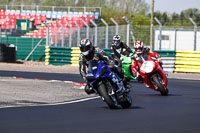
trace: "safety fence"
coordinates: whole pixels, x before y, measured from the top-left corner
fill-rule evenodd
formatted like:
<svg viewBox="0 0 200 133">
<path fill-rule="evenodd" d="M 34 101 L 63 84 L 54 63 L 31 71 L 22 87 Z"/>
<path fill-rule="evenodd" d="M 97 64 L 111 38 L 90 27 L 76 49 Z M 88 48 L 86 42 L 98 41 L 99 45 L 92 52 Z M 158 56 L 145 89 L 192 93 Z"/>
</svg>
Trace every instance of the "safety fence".
<svg viewBox="0 0 200 133">
<path fill-rule="evenodd" d="M 176 51 L 176 55 L 175 68 L 175 72 L 187 72 L 200 73 L 200 52 L 198 51 Z"/>
</svg>

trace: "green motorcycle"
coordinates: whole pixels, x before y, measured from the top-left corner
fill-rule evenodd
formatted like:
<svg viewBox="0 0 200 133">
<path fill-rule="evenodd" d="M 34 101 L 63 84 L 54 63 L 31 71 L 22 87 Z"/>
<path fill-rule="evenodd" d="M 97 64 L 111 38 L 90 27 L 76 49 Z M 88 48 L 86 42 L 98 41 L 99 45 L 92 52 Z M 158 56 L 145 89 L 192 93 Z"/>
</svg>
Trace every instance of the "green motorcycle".
<svg viewBox="0 0 200 133">
<path fill-rule="evenodd" d="M 133 76 L 131 69 L 132 62 L 133 63 L 135 63 L 131 61 L 135 61 L 131 59 L 131 56 L 128 56 L 121 54 L 122 64 L 122 70 L 124 71 L 124 75 L 126 80 L 129 81 L 132 79 L 135 80 L 136 78 L 137 77 Z M 132 56 L 132 53 L 131 54 Z"/>
</svg>

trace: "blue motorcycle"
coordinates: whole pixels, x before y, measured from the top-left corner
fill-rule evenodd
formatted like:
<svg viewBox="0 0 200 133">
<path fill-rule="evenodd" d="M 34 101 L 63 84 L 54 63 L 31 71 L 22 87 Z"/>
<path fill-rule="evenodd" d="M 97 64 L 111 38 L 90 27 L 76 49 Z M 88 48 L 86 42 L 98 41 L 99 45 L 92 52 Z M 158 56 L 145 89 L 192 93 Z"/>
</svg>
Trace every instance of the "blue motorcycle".
<svg viewBox="0 0 200 133">
<path fill-rule="evenodd" d="M 102 61 L 96 60 L 91 60 L 90 62 L 89 60 L 88 74 L 87 72 L 86 78 L 90 84 L 93 88 L 95 92 L 101 96 L 102 100 L 106 102 L 109 107 L 109 108 L 114 109 L 119 107 L 120 106 L 123 108 L 127 108 L 131 107 L 132 101 L 128 91 L 127 92 L 123 84 L 118 75 L 117 75 L 113 72 L 112 72 L 111 68 Z"/>
</svg>

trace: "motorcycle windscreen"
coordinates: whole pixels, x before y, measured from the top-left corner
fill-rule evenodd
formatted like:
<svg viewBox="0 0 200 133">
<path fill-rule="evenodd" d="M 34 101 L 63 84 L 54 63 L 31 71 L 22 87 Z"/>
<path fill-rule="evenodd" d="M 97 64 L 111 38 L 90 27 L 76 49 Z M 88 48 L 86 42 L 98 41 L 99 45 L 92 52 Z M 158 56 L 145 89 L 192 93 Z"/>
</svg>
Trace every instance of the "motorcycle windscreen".
<svg viewBox="0 0 200 133">
<path fill-rule="evenodd" d="M 124 56 L 123 58 L 123 62 L 128 64 L 132 63 L 131 58 L 132 57 L 126 57 Z"/>
<path fill-rule="evenodd" d="M 98 69 L 97 70 L 99 63 L 99 61 L 97 60 L 93 60 L 89 61 L 88 73 L 89 72 L 95 74 L 96 74 Z"/>
</svg>

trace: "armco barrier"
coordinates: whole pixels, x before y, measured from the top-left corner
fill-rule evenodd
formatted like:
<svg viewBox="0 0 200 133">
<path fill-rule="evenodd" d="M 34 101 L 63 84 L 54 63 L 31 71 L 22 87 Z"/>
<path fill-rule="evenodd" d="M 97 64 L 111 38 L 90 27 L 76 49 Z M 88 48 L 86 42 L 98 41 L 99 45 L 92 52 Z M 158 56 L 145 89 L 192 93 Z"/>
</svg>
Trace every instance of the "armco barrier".
<svg viewBox="0 0 200 133">
<path fill-rule="evenodd" d="M 175 59 L 176 51 L 160 51 L 156 50 L 153 52 L 157 52 L 160 56 L 163 61 L 163 67 L 164 71 L 170 72 L 174 72 L 175 67 L 174 62 L 175 64 Z"/>
<path fill-rule="evenodd" d="M 200 73 L 200 52 L 198 51 L 177 51 L 176 54 L 175 68 L 175 72 L 187 72 Z"/>
<path fill-rule="evenodd" d="M 46 46 L 45 53 L 45 64 L 47 65 L 51 64 L 52 65 L 62 65 L 71 64 L 71 48 L 63 47 L 58 47 Z"/>
</svg>

